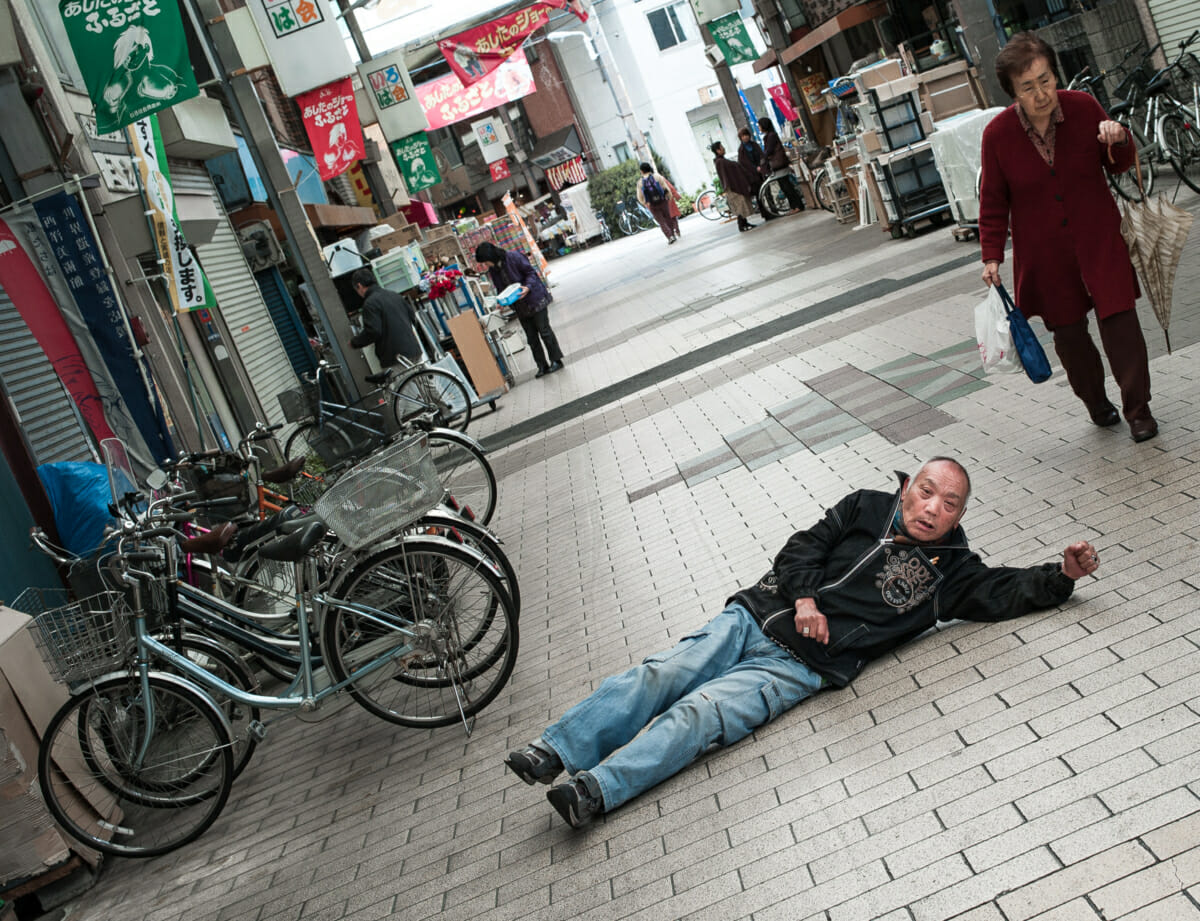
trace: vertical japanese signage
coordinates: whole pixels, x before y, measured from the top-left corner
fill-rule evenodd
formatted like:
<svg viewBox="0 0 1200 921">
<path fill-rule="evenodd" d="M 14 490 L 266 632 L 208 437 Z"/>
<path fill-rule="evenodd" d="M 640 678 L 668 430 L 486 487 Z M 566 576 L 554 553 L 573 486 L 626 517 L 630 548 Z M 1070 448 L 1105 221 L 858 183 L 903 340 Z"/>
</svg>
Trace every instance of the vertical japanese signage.
<svg viewBox="0 0 1200 921">
<path fill-rule="evenodd" d="M 296 99 L 317 162 L 320 178 L 325 181 L 343 173 L 356 161 L 365 157 L 365 147 L 357 110 L 351 77 L 346 77 L 315 90 L 300 94 Z"/>
<path fill-rule="evenodd" d="M 731 66 L 755 61 L 758 56 L 740 13 L 736 12 L 706 24 L 707 28 L 723 54 L 727 64 Z"/>
<path fill-rule="evenodd" d="M 98 133 L 105 134 L 120 129 L 149 114 L 198 95 L 199 90 L 188 57 L 186 39 L 178 4 L 173 0 L 62 0 L 58 8 L 69 40 L 94 106 Z"/>
<path fill-rule="evenodd" d="M 150 117 L 137 121 L 128 131 L 147 207 L 153 227 L 156 247 L 162 261 L 171 303 L 177 313 L 209 306 L 206 294 L 206 280 L 187 243 L 177 221 L 173 192 L 156 118 Z"/>
<path fill-rule="evenodd" d="M 509 178 L 511 175 L 507 159 L 500 159 L 489 164 L 490 175 L 493 182 L 497 182 Z"/>
<path fill-rule="evenodd" d="M 410 76 L 405 65 L 403 50 L 396 50 L 358 66 L 359 75 L 370 99 L 372 108 L 385 138 L 389 141 L 398 140 L 429 127 Z"/>
<path fill-rule="evenodd" d="M 410 194 L 436 185 L 442 181 L 427 134 L 423 132 L 419 132 L 390 145 L 406 187 Z"/>
<path fill-rule="evenodd" d="M 293 97 L 351 74 L 354 69 L 338 26 L 326 0 L 248 0 L 247 4 L 269 57 L 278 82 L 286 95 Z"/>
</svg>

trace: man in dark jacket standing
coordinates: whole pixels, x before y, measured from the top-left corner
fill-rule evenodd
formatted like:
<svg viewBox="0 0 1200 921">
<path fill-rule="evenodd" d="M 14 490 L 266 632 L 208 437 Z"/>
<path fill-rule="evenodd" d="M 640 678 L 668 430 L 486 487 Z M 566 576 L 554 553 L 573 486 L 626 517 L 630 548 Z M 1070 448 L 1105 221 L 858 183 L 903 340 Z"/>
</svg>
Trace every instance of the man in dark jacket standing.
<svg viewBox="0 0 1200 921">
<path fill-rule="evenodd" d="M 398 355 L 412 362 L 420 361 L 423 355 L 422 348 L 413 327 L 417 319 L 411 302 L 401 294 L 381 287 L 370 269 L 363 266 L 350 277 L 355 291 L 363 300 L 362 315 L 362 330 L 349 341 L 352 347 L 361 348 L 374 343 L 375 354 L 381 368 L 386 368 L 397 361 Z"/>
<path fill-rule="evenodd" d="M 549 800 L 569 824 L 578 828 L 676 773 L 713 745 L 730 745 L 825 686 L 847 686 L 867 664 L 945 620 L 1000 621 L 1061 604 L 1072 594 L 1075 580 L 1096 571 L 1099 557 L 1086 540 L 1066 546 L 1061 562 L 1025 568 L 988 567 L 969 548 L 959 523 L 970 489 L 969 475 L 956 460 L 940 457 L 927 461 L 913 477 L 902 476 L 899 492 L 856 491 L 838 503 L 812 528 L 792 534 L 765 577 L 731 596 L 723 613 L 668 651 L 651 656 L 623 674 L 610 677 L 524 749 L 510 753 L 505 763 L 527 783 L 550 783 L 565 769 L 574 776 L 546 792 Z"/>
</svg>

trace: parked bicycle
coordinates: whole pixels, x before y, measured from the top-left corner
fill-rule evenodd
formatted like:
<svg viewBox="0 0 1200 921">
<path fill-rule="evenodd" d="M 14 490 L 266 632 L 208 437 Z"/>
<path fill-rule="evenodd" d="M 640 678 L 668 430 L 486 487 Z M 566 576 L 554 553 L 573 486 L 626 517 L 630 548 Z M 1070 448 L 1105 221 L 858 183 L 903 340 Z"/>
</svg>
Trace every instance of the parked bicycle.
<svg viewBox="0 0 1200 921">
<path fill-rule="evenodd" d="M 651 212 L 636 199 L 631 199 L 629 204 L 622 200 L 618 200 L 615 205 L 615 209 L 617 217 L 617 225 L 624 235 L 629 236 L 656 226 L 656 222 Z"/>
<path fill-rule="evenodd" d="M 725 196 L 713 189 L 705 189 L 698 194 L 694 200 L 694 210 L 707 220 L 716 221 L 731 219 L 732 214 Z"/>
<path fill-rule="evenodd" d="M 421 431 L 427 434 L 435 466 L 446 490 L 484 525 L 490 522 L 496 503 L 496 478 L 480 444 L 463 432 L 434 426 L 424 417 L 409 418 L 403 427 L 394 413 L 388 412 L 388 390 L 375 390 L 353 404 L 341 404 L 324 399 L 324 380 L 337 366 L 322 360 L 313 375 L 308 389 L 304 391 L 286 391 L 277 396 L 286 419 L 300 424 L 286 442 L 285 453 L 289 458 L 306 457 L 308 462 L 299 480 L 308 491 L 317 492 L 336 476 L 337 471 L 377 450 L 398 435 Z"/>
<path fill-rule="evenodd" d="M 226 803 L 234 775 L 234 742 L 227 713 L 218 700 L 285 713 L 309 712 L 343 690 L 374 715 L 400 725 L 427 728 L 462 723 L 469 735 L 476 715 L 497 697 L 511 675 L 518 649 L 517 622 L 495 569 L 476 552 L 436 537 L 414 538 L 369 554 L 366 548 L 431 508 L 442 493 L 420 435 L 392 447 L 344 477 L 318 501 L 317 515 L 259 549 L 264 557 L 290 563 L 295 571 L 300 671 L 294 683 L 279 695 L 251 692 L 201 666 L 154 635 L 145 598 L 173 585 L 177 509 L 170 498 L 154 499 L 143 512 L 140 495 L 113 491 L 124 515 L 110 564 L 111 573 L 131 591 L 132 604 L 117 590 L 37 615 L 34 636 L 57 679 L 73 685 L 72 695 L 47 724 L 39 754 L 38 774 L 44 802 L 63 829 L 85 845 L 116 856 L 150 857 L 195 841 L 218 817 Z M 315 556 L 330 525 L 349 549 L 348 562 L 321 572 Z M 318 636 L 327 671 L 319 675 L 311 656 L 310 630 Z M 193 589 L 190 596 L 219 610 L 226 603 Z M 267 726 L 255 719 L 247 729 L 257 742 L 264 737 Z M 119 465 L 118 452 L 104 445 L 110 472 Z M 116 472 L 110 482 L 132 481 L 127 472 Z"/>
</svg>

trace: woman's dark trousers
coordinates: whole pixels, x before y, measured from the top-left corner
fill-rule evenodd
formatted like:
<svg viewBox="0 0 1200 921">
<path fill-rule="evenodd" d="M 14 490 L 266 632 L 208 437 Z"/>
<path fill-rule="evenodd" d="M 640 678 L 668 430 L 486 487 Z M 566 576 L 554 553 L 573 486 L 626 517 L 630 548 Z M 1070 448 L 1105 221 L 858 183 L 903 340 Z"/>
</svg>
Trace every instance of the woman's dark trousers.
<svg viewBox="0 0 1200 921">
<path fill-rule="evenodd" d="M 536 365 L 539 370 L 546 370 L 550 363 L 560 361 L 563 357 L 555 334 L 549 325 L 548 309 L 541 309 L 528 316 L 523 316 L 519 318 Z"/>
</svg>

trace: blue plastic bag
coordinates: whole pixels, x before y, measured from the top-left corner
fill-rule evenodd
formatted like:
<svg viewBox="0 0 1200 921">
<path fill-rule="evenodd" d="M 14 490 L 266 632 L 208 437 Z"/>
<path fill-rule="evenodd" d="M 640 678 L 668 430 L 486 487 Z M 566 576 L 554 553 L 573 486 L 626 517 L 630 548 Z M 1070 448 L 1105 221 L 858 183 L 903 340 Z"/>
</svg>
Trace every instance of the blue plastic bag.
<svg viewBox="0 0 1200 921">
<path fill-rule="evenodd" d="M 37 472 L 53 509 L 56 527 L 63 546 L 74 555 L 81 557 L 91 556 L 101 549 L 106 526 L 116 522 L 109 509 L 111 494 L 106 468 L 102 464 L 86 462 L 58 462 L 38 466 Z"/>
</svg>

